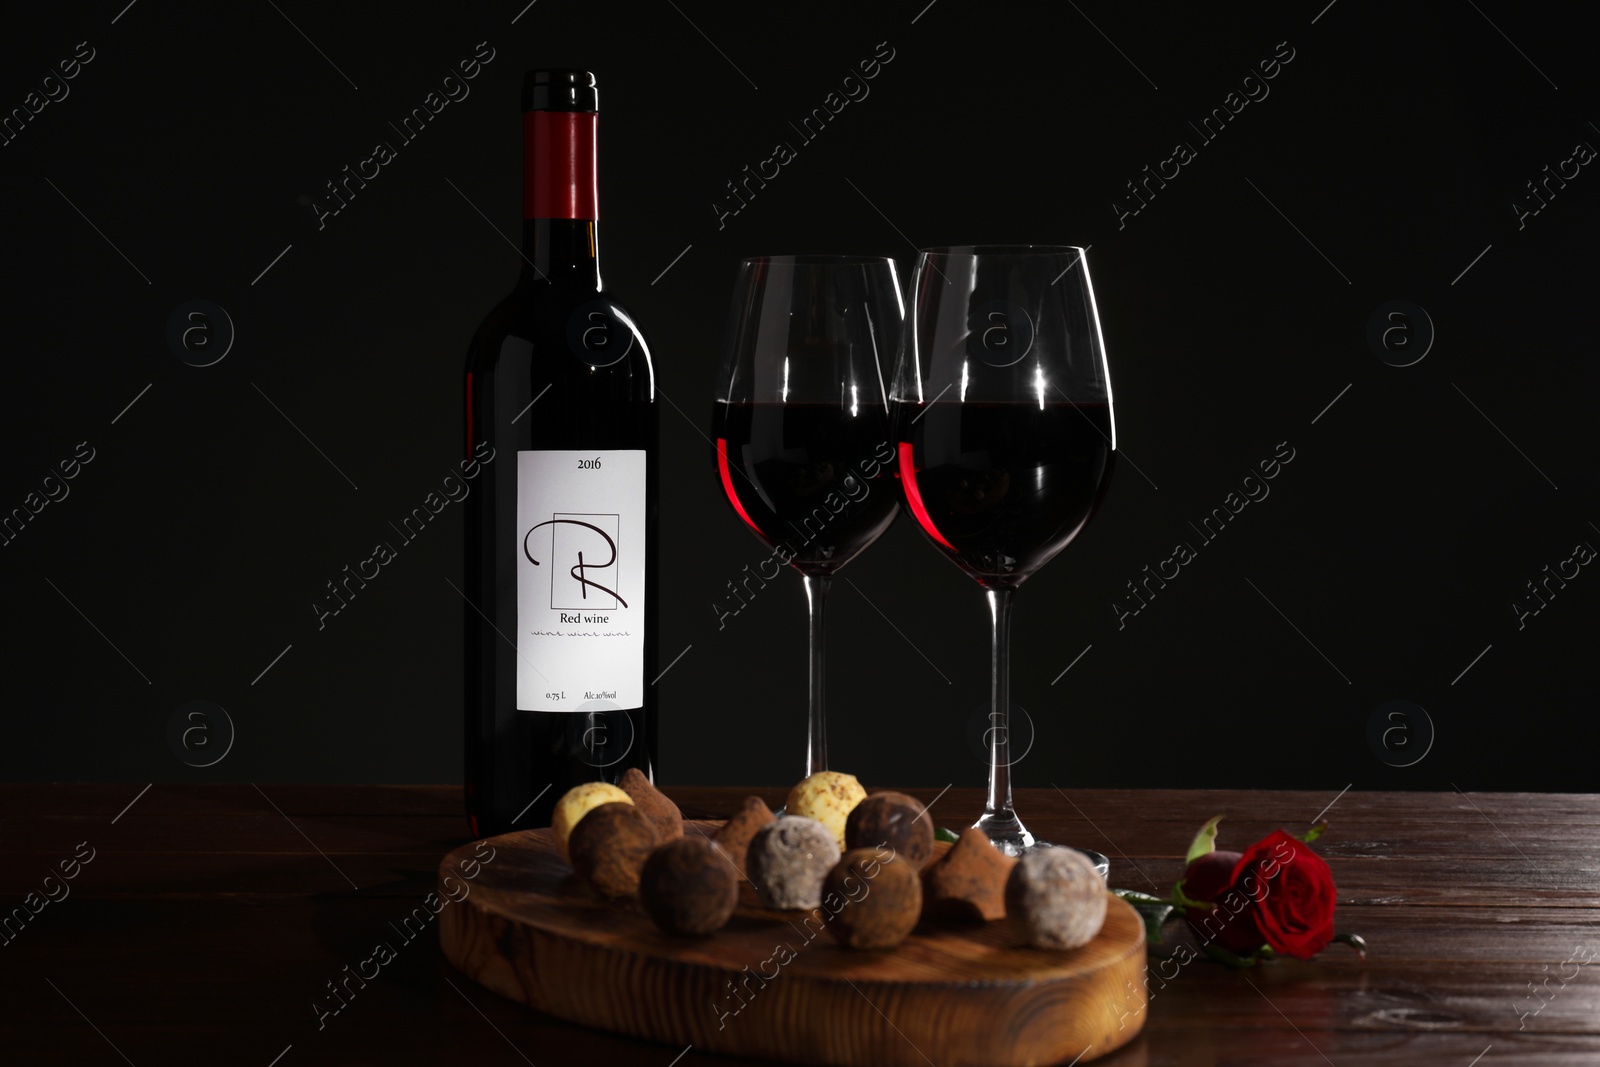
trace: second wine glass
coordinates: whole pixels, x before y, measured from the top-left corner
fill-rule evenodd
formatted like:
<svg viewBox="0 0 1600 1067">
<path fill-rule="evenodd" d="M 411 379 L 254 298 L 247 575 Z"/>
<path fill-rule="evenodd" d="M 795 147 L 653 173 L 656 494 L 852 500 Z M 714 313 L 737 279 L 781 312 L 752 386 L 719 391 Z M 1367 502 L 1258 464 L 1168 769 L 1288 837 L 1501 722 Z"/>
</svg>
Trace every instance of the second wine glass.
<svg viewBox="0 0 1600 1067">
<path fill-rule="evenodd" d="M 1016 856 L 1039 844 L 1014 811 L 1010 775 L 1010 624 L 1015 590 L 1064 548 L 1086 525 L 1105 491 L 1113 461 L 1115 435 L 1110 380 L 1085 251 L 1075 246 L 960 246 L 923 251 L 913 281 L 915 311 L 893 382 L 900 477 L 909 510 L 929 541 L 985 589 L 992 622 L 990 710 L 986 735 L 990 766 L 986 811 L 976 823 L 1001 850 Z M 1104 875 L 1105 857 L 1089 853 Z"/>
<path fill-rule="evenodd" d="M 769 558 L 728 583 L 731 603 L 753 593 L 787 564 L 801 573 L 809 611 L 809 716 L 806 776 L 827 769 L 824 651 L 824 604 L 834 574 L 880 536 L 898 514 L 898 497 L 891 480 L 893 459 L 881 362 L 897 351 L 904 309 L 892 259 L 838 256 L 772 256 L 743 260 L 735 287 L 713 417 L 714 460 L 723 493 L 736 514 L 771 551 Z"/>
</svg>

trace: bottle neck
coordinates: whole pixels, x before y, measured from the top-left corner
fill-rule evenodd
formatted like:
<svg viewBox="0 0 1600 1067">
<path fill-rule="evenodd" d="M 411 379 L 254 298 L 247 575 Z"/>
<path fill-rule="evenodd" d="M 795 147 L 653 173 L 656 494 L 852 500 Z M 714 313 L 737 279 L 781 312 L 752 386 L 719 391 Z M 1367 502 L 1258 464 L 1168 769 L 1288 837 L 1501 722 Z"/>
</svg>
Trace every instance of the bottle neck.
<svg viewBox="0 0 1600 1067">
<path fill-rule="evenodd" d="M 597 224 L 594 220 L 537 218 L 525 220 L 522 243 L 524 281 L 598 290 L 602 287 L 599 273 Z"/>
<path fill-rule="evenodd" d="M 534 282 L 600 289 L 598 262 L 596 152 L 597 115 L 591 111 L 532 111 L 524 113 L 524 142 L 525 150 L 523 275 Z"/>
</svg>

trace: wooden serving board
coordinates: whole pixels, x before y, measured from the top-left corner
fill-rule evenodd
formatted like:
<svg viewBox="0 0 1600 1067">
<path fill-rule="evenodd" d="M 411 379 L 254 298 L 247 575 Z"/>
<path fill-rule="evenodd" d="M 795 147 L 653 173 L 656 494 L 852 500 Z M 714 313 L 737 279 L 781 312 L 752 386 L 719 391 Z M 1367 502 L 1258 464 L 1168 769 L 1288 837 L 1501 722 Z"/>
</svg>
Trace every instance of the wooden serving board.
<svg viewBox="0 0 1600 1067">
<path fill-rule="evenodd" d="M 1142 920 L 1128 904 L 1111 896 L 1105 926 L 1093 943 L 1074 951 L 1027 949 L 1003 921 L 975 926 L 924 926 L 895 949 L 865 952 L 840 948 L 822 923 L 828 913 L 784 912 L 761 908 L 748 882 L 738 910 L 725 928 L 705 940 L 662 934 L 635 902 L 612 904 L 593 895 L 559 856 L 548 828 L 491 837 L 492 860 L 482 842 L 464 846 L 446 856 L 440 866 L 440 898 L 457 900 L 439 914 L 441 948 L 451 964 L 491 991 L 565 1020 L 677 1046 L 795 1063 L 874 1067 L 1002 1067 L 1095 1060 L 1134 1038 L 1146 1017 L 1145 932 Z M 714 833 L 719 822 L 686 823 L 686 832 Z"/>
</svg>

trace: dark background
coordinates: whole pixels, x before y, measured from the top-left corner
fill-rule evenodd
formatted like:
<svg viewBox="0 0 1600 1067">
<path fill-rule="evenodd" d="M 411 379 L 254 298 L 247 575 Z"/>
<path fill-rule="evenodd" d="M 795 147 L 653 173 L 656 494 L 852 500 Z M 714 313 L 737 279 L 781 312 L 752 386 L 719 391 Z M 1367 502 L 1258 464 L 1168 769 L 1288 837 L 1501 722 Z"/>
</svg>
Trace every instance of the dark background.
<svg viewBox="0 0 1600 1067">
<path fill-rule="evenodd" d="M 1600 179 L 1590 164 L 1520 230 L 1511 206 L 1527 181 L 1599 138 L 1592 43 L 1569 5 L 1373 2 L 1159 6 L 906 0 L 882 5 L 536 2 L 484 6 L 108 3 L 10 16 L 0 49 L 0 109 L 8 112 L 84 39 L 96 56 L 0 155 L 5 221 L 0 511 L 10 512 L 83 440 L 96 456 L 0 555 L 0 602 L 7 608 L 0 776 L 13 780 L 455 782 L 461 775 L 461 508 L 453 506 L 320 632 L 311 603 L 445 477 L 459 457 L 461 368 L 471 329 L 514 281 L 520 210 L 519 83 L 527 67 L 586 66 L 600 77 L 604 277 L 649 331 L 663 400 L 662 665 L 690 648 L 662 680 L 662 781 L 780 784 L 798 777 L 803 742 L 804 624 L 799 578 L 787 574 L 719 630 L 712 601 L 765 554 L 721 500 L 704 435 L 735 262 L 752 253 L 847 252 L 895 255 L 907 277 L 916 246 L 1019 241 L 1088 243 L 1111 360 L 1123 459 L 1102 512 L 1076 544 L 1023 587 L 1016 619 L 1014 694 L 1039 731 L 1015 775 L 1025 785 L 1584 790 L 1594 786 L 1592 750 L 1575 739 L 1596 704 L 1594 656 L 1600 577 L 1588 566 L 1519 631 L 1511 604 L 1529 580 L 1600 537 L 1596 476 L 1594 309 Z M 830 612 L 832 762 L 870 785 L 980 783 L 984 767 L 966 737 L 986 693 L 986 614 L 979 591 L 902 520 L 837 581 Z M 483 42 L 496 57 L 393 163 L 320 231 L 308 203 Z M 1177 542 L 1285 440 L 1296 459 L 1121 631 L 1110 602 Z M 183 363 L 165 338 L 173 310 L 197 298 L 225 307 L 238 334 L 226 359 L 203 369 Z M 207 770 L 185 766 L 168 742 L 168 718 L 191 699 L 220 704 L 238 731 L 227 757 Z M 1373 310 L 1397 298 L 1425 307 L 1438 336 L 1420 364 L 1387 366 L 1366 340 Z M 1212 144 L 1189 129 L 1285 40 L 1295 56 Z M 812 145 L 789 129 L 887 41 L 895 56 Z M 711 201 L 783 139 L 800 157 L 719 231 Z M 1120 230 L 1111 202 L 1183 139 L 1199 156 Z M 1394 699 L 1426 708 L 1435 738 L 1411 714 L 1385 762 L 1366 734 L 1374 710 Z"/>
</svg>

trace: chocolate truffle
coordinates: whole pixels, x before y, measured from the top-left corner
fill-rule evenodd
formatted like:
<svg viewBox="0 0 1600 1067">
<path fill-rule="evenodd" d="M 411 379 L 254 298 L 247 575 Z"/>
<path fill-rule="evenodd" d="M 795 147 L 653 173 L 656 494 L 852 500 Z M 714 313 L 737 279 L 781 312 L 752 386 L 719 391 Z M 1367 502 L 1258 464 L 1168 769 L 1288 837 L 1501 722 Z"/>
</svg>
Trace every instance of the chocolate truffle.
<svg viewBox="0 0 1600 1067">
<path fill-rule="evenodd" d="M 933 852 L 934 830 L 930 819 L 926 818 L 923 803 L 908 795 L 897 792 L 879 792 L 868 797 L 851 810 L 846 821 L 845 838 L 848 849 L 867 848 L 884 845 L 894 850 L 897 856 L 919 870 L 929 861 Z"/>
<path fill-rule="evenodd" d="M 922 901 L 921 884 L 915 867 L 882 848 L 858 848 L 845 853 L 838 864 L 829 871 L 824 883 L 823 908 L 833 914 L 828 926 L 842 946 L 858 949 L 880 949 L 897 945 L 907 937 L 919 919 Z"/>
<path fill-rule="evenodd" d="M 634 804 L 650 821 L 660 843 L 683 836 L 683 821 L 681 811 L 677 805 L 658 790 L 639 768 L 630 768 L 623 775 L 618 785 L 632 800 Z"/>
<path fill-rule="evenodd" d="M 568 842 L 571 832 L 589 811 L 603 804 L 614 802 L 632 803 L 632 799 L 619 787 L 603 782 L 586 782 L 569 789 L 557 802 L 553 811 L 551 829 L 559 852 L 563 859 L 570 861 Z"/>
<path fill-rule="evenodd" d="M 638 893 L 641 870 L 657 843 L 655 830 L 646 815 L 634 804 L 611 802 L 591 809 L 573 829 L 568 841 L 568 853 L 575 871 L 603 896 L 610 898 L 632 897 Z"/>
<path fill-rule="evenodd" d="M 944 856 L 922 869 L 921 875 L 924 898 L 924 914 L 932 917 L 973 922 L 998 920 L 1006 916 L 1005 891 L 1008 877 L 1016 862 L 994 846 L 985 832 L 976 827 L 968 827 Z"/>
<path fill-rule="evenodd" d="M 696 936 L 710 935 L 727 923 L 738 902 L 738 877 L 725 855 L 706 838 L 696 835 L 680 837 L 659 846 L 651 853 L 643 868 L 639 888 L 641 903 L 653 921 L 666 933 Z"/>
<path fill-rule="evenodd" d="M 830 830 L 815 819 L 786 815 L 760 829 L 751 840 L 746 857 L 748 873 L 764 905 L 779 909 L 807 909 L 819 906 L 824 881 L 830 869 L 839 861 L 840 851 Z"/>
<path fill-rule="evenodd" d="M 713 839 L 729 857 L 742 875 L 747 875 L 746 854 L 751 840 L 757 832 L 775 820 L 774 814 L 761 798 L 754 796 L 747 796 L 741 807 L 714 835 Z"/>
<path fill-rule="evenodd" d="M 1108 892 L 1094 864 L 1080 851 L 1062 846 L 1031 849 L 1019 859 L 1008 878 L 1005 895 L 1007 912 L 1024 941 L 1035 948 L 1070 949 L 1084 946 L 1098 934 L 1106 917 Z"/>
</svg>

